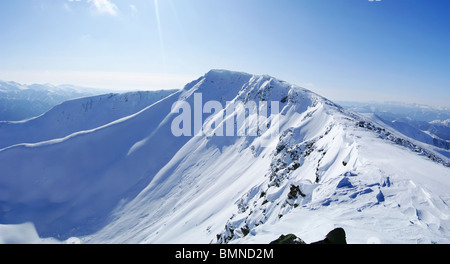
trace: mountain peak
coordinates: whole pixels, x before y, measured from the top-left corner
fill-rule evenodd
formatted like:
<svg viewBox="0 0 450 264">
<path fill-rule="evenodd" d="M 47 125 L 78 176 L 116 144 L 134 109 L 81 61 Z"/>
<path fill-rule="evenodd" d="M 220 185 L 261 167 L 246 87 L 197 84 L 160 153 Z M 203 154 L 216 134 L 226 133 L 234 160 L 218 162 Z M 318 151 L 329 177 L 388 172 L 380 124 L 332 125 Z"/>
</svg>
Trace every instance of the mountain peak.
<svg viewBox="0 0 450 264">
<path fill-rule="evenodd" d="M 314 101 L 322 100 L 329 101 L 307 89 L 286 82 L 266 74 L 262 75 L 255 75 L 243 72 L 220 69 L 212 69 L 200 78 L 186 85 L 183 90 L 182 98 L 186 98 L 190 96 L 194 93 L 202 93 L 208 100 L 221 99 L 218 101 L 230 100 L 236 97 L 240 100 L 246 102 L 250 100 L 255 101 L 280 101 L 284 103 L 289 101 L 294 103 L 308 99 L 307 105 L 310 105 Z"/>
<path fill-rule="evenodd" d="M 211 70 L 207 72 L 204 76 L 206 77 L 204 78 L 224 78 L 235 75 L 246 76 L 252 76 L 251 74 L 243 72 L 227 70 L 225 69 L 211 69 Z"/>
<path fill-rule="evenodd" d="M 65 137 L 29 144 L 18 144 L 0 150 L 0 224 L 33 222 L 40 236 L 50 236 L 65 239 L 74 236 L 87 243 L 268 243 L 281 234 L 298 234 L 306 243 L 323 239 L 322 234 L 337 226 L 345 228 L 350 243 L 364 243 L 375 235 L 383 242 L 449 242 L 450 226 L 441 216 L 450 215 L 448 192 L 450 167 L 432 151 L 400 136 L 398 132 L 384 127 L 375 120 L 345 111 L 326 99 L 310 91 L 266 75 L 255 75 L 224 70 L 212 70 L 179 91 L 131 115 L 87 131 L 77 131 Z M 260 111 L 264 101 L 279 102 L 279 110 L 262 119 L 258 112 L 235 107 L 226 118 L 227 102 L 253 100 Z M 195 132 L 195 107 L 191 112 L 196 93 L 202 93 L 203 104 L 212 101 L 219 102 L 223 111 L 209 111 L 201 104 L 199 131 L 208 133 L 175 134 L 173 129 L 186 127 Z M 64 108 L 57 112 L 64 122 L 51 122 L 50 115 L 42 115 L 48 125 L 36 125 L 22 131 L 29 134 L 47 129 L 60 130 L 66 125 L 69 115 Z M 73 101 L 64 105 L 80 105 L 81 114 L 92 114 L 95 106 L 90 99 Z M 246 118 L 241 133 L 216 133 L 228 125 L 235 130 L 239 115 Z M 9 136 L 16 133 L 6 125 L 0 128 Z M 181 113 L 173 112 L 174 105 L 186 106 Z M 124 104 L 133 103 L 129 95 L 120 100 Z M 113 102 L 112 98 L 97 97 L 103 102 Z"/>
</svg>

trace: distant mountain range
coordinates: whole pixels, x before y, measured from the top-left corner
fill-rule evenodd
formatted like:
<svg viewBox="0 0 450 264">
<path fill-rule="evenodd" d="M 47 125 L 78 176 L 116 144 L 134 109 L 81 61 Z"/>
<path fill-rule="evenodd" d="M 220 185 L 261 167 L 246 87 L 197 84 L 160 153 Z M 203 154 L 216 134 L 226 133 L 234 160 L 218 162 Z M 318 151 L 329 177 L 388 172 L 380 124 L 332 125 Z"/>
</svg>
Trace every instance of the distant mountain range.
<svg viewBox="0 0 450 264">
<path fill-rule="evenodd" d="M 386 124 L 407 136 L 424 143 L 436 146 L 440 152 L 450 158 L 450 109 L 446 108 L 438 108 L 424 105 L 393 102 L 385 103 L 369 103 L 347 102 L 339 102 L 339 104 L 350 110 L 364 114 L 373 114 L 375 118 L 380 120 Z"/>
</svg>

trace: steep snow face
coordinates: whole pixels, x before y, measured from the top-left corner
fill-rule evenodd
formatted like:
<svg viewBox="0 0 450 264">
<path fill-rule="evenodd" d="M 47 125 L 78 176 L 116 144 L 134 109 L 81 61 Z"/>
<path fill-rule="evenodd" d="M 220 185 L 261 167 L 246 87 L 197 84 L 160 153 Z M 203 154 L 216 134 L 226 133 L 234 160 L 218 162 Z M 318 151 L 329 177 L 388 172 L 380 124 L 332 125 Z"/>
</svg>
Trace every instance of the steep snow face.
<svg viewBox="0 0 450 264">
<path fill-rule="evenodd" d="M 72 134 L 64 138 L 39 143 L 13 146 L 0 151 L 0 224 L 15 224 L 33 222 L 40 237 L 57 237 L 87 243 L 267 243 L 286 233 L 294 233 L 307 242 L 318 241 L 333 227 L 344 227 L 350 243 L 364 243 L 368 241 L 411 243 L 450 242 L 450 217 L 448 189 L 450 184 L 449 160 L 377 121 L 348 112 L 317 94 L 274 78 L 220 70 L 213 70 L 176 93 L 135 114 L 101 127 Z M 245 109 L 230 109 L 227 102 L 279 102 L 279 113 L 264 121 L 268 129 L 257 130 L 256 135 L 217 136 L 227 121 L 221 118 L 226 111 L 238 117 Z M 171 112 L 173 104 L 181 100 L 192 106 L 200 92 L 203 102 L 215 100 L 225 107 L 220 111 L 202 114 L 206 135 L 174 137 L 171 124 L 180 116 Z M 254 124 L 259 117 L 249 114 L 249 123 Z M 274 138 L 274 127 L 280 128 Z M 189 116 L 195 117 L 195 108 Z"/>
<path fill-rule="evenodd" d="M 86 97 L 70 100 L 54 107 L 50 110 L 42 115 L 28 120 L 12 122 L 0 121 L 0 149 L 10 146 L 22 143 L 35 143 L 65 137 L 76 132 L 93 129 L 107 124 L 118 119 L 131 115 L 151 105 L 177 91 L 175 90 L 162 90 L 160 91 L 146 91 L 132 92 L 120 94 L 113 93 L 90 97 Z"/>
<path fill-rule="evenodd" d="M 320 240 L 325 233 L 337 226 L 343 226 L 349 233 L 349 242 L 364 243 L 369 241 L 418 243 L 447 242 L 449 237 L 449 210 L 447 205 L 449 198 L 445 190 L 449 185 L 449 168 L 426 157 L 416 155 L 422 150 L 405 147 L 396 131 L 389 132 L 366 119 L 344 111 L 329 101 L 310 92 L 266 76 L 244 76 L 247 81 L 239 90 L 237 98 L 275 100 L 281 101 L 280 135 L 269 144 L 262 146 L 259 140 L 266 135 L 256 137 L 212 138 L 198 137 L 190 139 L 164 168 L 158 172 L 153 181 L 132 201 L 114 212 L 115 219 L 98 233 L 82 238 L 87 243 L 268 243 L 281 234 L 294 232 L 309 242 Z M 217 78 L 210 80 L 211 72 L 186 92 L 212 90 Z"/>
<path fill-rule="evenodd" d="M 34 222 L 39 235 L 64 238 L 70 235 L 79 235 L 91 233 L 103 225 L 112 209 L 129 198 L 134 196 L 147 185 L 149 181 L 156 173 L 182 145 L 182 142 L 169 142 L 163 132 L 150 140 L 150 150 L 144 154 L 136 150 L 134 154 L 128 154 L 131 147 L 139 141 L 145 139 L 158 128 L 176 97 L 170 95 L 160 103 L 151 106 L 138 113 L 101 127 L 85 131 L 77 132 L 66 137 L 32 144 L 21 144 L 0 150 L 0 164 L 2 176 L 0 180 L 0 223 L 11 223 Z M 166 151 L 160 151 L 165 147 Z"/>
</svg>

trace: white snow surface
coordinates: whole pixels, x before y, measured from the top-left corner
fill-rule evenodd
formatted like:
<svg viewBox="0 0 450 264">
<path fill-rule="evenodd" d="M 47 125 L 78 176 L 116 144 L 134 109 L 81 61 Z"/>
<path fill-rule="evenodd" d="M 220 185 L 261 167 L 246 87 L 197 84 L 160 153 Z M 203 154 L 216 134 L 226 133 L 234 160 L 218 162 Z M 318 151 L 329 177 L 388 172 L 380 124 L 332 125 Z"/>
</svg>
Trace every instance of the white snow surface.
<svg viewBox="0 0 450 264">
<path fill-rule="evenodd" d="M 129 92 L 120 94 L 116 93 L 112 93 L 89 97 L 84 97 L 66 101 L 54 107 L 47 112 L 37 117 L 21 121 L 0 121 L 0 149 L 22 143 L 35 143 L 65 137 L 76 132 L 94 129 L 135 113 L 163 99 L 177 90 L 161 90 L 159 91 L 145 91 Z"/>
<path fill-rule="evenodd" d="M 0 242 L 7 243 L 269 243 L 283 234 L 293 233 L 308 243 L 320 240 L 335 227 L 344 227 L 348 243 L 450 243 L 450 170 L 449 159 L 433 150 L 426 144 L 415 141 L 369 117 L 355 114 L 310 91 L 265 75 L 261 76 L 223 70 L 212 70 L 183 89 L 151 105 L 139 112 L 93 128 L 73 129 L 69 135 L 32 143 L 10 145 L 0 150 Z M 222 137 L 214 136 L 174 137 L 171 132 L 171 122 L 178 115 L 170 113 L 173 102 L 184 100 L 193 105 L 193 95 L 202 92 L 203 102 L 215 99 L 224 105 L 228 101 L 280 101 L 279 135 L 263 145 L 271 129 L 256 137 L 244 136 Z M 205 120 L 214 120 L 220 113 L 204 114 Z"/>
<path fill-rule="evenodd" d="M 70 85 L 65 85 L 37 84 L 27 85 L 14 82 L 8 82 L 0 81 L 0 121 L 8 121 L 28 119 L 40 115 L 49 110 L 54 106 L 59 104 L 67 100 L 84 97 L 98 95 L 107 93 L 110 91 L 99 89 L 82 87 Z"/>
</svg>

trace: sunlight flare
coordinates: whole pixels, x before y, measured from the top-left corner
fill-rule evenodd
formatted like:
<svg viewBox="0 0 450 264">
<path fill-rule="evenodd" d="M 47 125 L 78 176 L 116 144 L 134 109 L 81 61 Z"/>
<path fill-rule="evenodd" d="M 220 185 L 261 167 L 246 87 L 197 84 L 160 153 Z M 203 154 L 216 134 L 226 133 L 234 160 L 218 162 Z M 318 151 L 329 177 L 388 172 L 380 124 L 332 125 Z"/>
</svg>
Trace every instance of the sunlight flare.
<svg viewBox="0 0 450 264">
<path fill-rule="evenodd" d="M 165 48 L 163 36 L 161 24 L 160 14 L 159 9 L 158 0 L 154 0 L 155 11 L 155 15 L 157 24 L 159 40 L 160 44 L 160 49 L 162 61 L 162 65 L 165 72 L 167 68 L 166 66 L 166 63 Z"/>
</svg>

